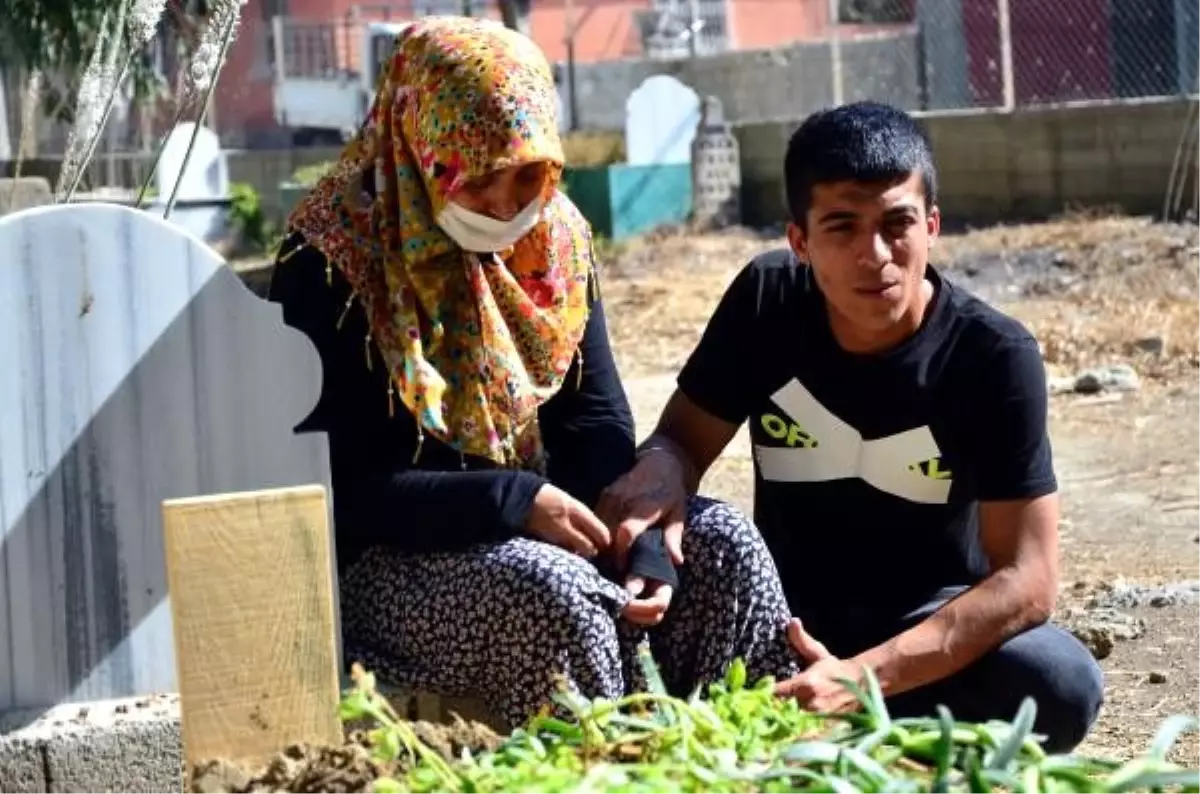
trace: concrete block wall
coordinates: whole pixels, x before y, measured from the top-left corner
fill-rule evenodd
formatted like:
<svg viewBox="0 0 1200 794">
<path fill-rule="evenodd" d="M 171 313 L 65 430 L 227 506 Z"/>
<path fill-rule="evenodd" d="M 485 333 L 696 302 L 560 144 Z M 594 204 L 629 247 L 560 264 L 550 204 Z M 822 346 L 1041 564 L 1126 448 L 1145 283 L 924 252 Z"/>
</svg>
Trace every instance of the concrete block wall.
<svg viewBox="0 0 1200 794">
<path fill-rule="evenodd" d="M 47 710 L 23 711 L 0 713 L 0 792 L 178 792 L 182 790 L 183 768 L 180 727 L 179 698 L 175 695 L 155 695 L 144 697 L 66 704 Z"/>
<path fill-rule="evenodd" d="M 1011 113 L 989 110 L 933 113 L 921 115 L 933 143 L 940 181 L 940 205 L 948 224 L 986 225 L 991 223 L 1044 218 L 1076 206 L 1114 206 L 1133 214 L 1158 214 L 1162 209 L 1180 139 L 1197 97 L 1175 99 L 1115 101 L 1042 108 L 1023 108 Z M 784 220 L 782 165 L 788 139 L 799 120 L 738 125 L 735 129 L 742 153 L 743 204 L 746 223 L 767 226 Z M 1194 207 L 1196 190 L 1196 159 L 1192 159 L 1189 194 Z M 1194 130 L 1189 145 L 1196 147 Z"/>
<path fill-rule="evenodd" d="M 577 65 L 575 73 L 577 128 L 583 130 L 623 130 L 626 98 L 646 78 L 659 73 L 676 77 L 702 95 L 713 95 L 722 101 L 727 118 L 736 122 L 757 122 L 802 116 L 833 102 L 831 47 L 825 42 L 810 42 L 772 49 L 736 51 L 702 58 L 658 61 L 639 59 Z M 847 100 L 870 96 L 907 108 L 916 108 L 920 101 L 920 62 L 916 34 L 911 32 L 842 42 L 843 93 Z"/>
<path fill-rule="evenodd" d="M 1022 108 L 1010 114 L 991 110 L 937 112 L 920 115 L 933 140 L 942 182 L 942 202 L 949 223 L 980 224 L 1053 215 L 1072 205 L 1117 205 L 1130 212 L 1151 213 L 1161 211 L 1177 147 L 1190 108 L 1198 101 L 1193 98 L 1100 102 L 1041 108 Z M 734 124 L 741 155 L 744 216 L 748 224 L 771 225 L 783 220 L 782 161 L 788 138 L 803 116 L 830 103 L 825 77 L 793 81 L 785 94 L 738 89 L 739 74 L 723 74 L 718 70 L 698 73 L 739 115 L 772 113 L 768 118 Z M 278 185 L 301 166 L 335 159 L 341 151 L 336 148 L 231 151 L 228 156 L 230 179 L 251 184 L 258 190 L 269 218 L 281 219 Z M 23 173 L 56 179 L 59 161 L 39 160 L 24 164 Z M 800 74 L 812 74 L 805 54 L 788 63 Z M 862 88 L 847 93 L 848 100 L 864 97 L 890 99 Z M 1194 206 L 1196 193 L 1194 156 L 1188 193 Z M 856 68 L 867 69 L 872 62 L 864 50 Z M 623 118 L 623 100 L 610 111 Z M 883 76 L 881 84 L 898 85 L 896 80 Z M 762 65 L 764 74 L 783 67 Z M 0 176 L 12 166 L 0 162 Z M 847 77 L 846 86 L 864 85 Z"/>
</svg>

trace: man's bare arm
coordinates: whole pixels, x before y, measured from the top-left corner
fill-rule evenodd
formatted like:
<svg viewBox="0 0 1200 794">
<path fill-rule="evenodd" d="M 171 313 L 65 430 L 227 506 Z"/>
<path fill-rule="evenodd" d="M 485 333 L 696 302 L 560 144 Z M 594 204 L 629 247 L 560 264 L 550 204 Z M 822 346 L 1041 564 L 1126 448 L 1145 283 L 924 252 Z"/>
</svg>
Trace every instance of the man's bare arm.
<svg viewBox="0 0 1200 794">
<path fill-rule="evenodd" d="M 1058 554 L 1059 499 L 1056 493 L 1034 499 L 980 503 L 981 542 L 991 564 L 991 574 L 917 625 L 886 642 L 855 657 L 854 663 L 874 669 L 885 695 L 897 694 L 949 677 L 1015 635 L 1048 621 L 1055 605 L 1059 577 Z"/>
<path fill-rule="evenodd" d="M 685 490 L 690 494 L 695 493 L 704 474 L 733 438 L 739 427 L 716 417 L 701 408 L 677 389 L 673 393 L 665 407 L 654 431 L 638 448 L 638 458 L 661 451 L 669 452 L 679 462 Z"/>
</svg>

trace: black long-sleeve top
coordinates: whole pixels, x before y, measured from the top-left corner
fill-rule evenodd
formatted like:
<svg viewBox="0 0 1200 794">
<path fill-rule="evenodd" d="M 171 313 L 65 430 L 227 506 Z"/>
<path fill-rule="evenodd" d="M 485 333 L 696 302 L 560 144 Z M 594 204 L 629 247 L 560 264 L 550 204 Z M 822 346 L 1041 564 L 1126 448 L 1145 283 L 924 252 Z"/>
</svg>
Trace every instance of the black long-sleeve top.
<svg viewBox="0 0 1200 794">
<path fill-rule="evenodd" d="M 315 249 L 305 247 L 274 268 L 268 299 L 281 304 L 285 323 L 304 332 L 317 347 L 323 366 L 323 387 L 318 403 L 296 432 L 327 432 L 330 454 L 338 569 L 344 571 L 370 546 L 385 545 L 408 552 L 456 551 L 481 542 L 499 542 L 521 534 L 538 490 L 549 481 L 593 509 L 603 489 L 633 466 L 635 450 L 634 423 L 609 344 L 604 311 L 599 298 L 594 299 L 581 345 L 582 374 L 578 357 L 565 378 L 563 389 L 539 409 L 539 422 L 548 459 L 546 478 L 533 472 L 499 468 L 485 458 L 465 456 L 426 434 L 419 451 L 416 421 L 397 397 L 390 416 L 386 369 L 376 347 L 366 345 L 366 317 L 356 302 L 346 313 L 349 284 L 335 267 L 329 284 L 325 257 Z M 676 577 L 659 529 L 641 537 L 630 554 L 630 571 L 675 585 Z M 300 238 L 294 236 L 282 250 L 293 250 Z"/>
</svg>

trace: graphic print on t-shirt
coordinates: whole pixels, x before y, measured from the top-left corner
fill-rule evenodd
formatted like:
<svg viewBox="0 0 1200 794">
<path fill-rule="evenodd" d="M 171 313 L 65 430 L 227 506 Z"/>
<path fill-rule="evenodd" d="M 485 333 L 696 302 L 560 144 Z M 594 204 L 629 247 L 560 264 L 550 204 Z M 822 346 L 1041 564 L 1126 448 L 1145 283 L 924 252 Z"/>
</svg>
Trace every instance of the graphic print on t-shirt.
<svg viewBox="0 0 1200 794">
<path fill-rule="evenodd" d="M 791 419 L 791 423 L 770 413 L 760 416 L 761 427 L 770 436 L 784 442 L 787 446 L 771 447 L 755 444 L 755 453 L 762 477 L 766 481 L 799 483 L 858 478 L 883 492 L 917 503 L 945 504 L 948 500 L 952 482 L 950 472 L 937 468 L 941 452 L 927 424 L 877 439 L 864 440 L 859 431 L 826 408 L 795 378 L 773 394 L 771 400 Z"/>
</svg>

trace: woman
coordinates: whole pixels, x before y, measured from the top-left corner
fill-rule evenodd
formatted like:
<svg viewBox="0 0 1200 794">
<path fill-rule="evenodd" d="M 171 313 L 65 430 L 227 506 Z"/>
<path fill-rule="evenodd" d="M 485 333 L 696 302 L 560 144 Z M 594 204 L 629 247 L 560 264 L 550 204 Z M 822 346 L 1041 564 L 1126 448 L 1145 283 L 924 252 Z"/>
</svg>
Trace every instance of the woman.
<svg viewBox="0 0 1200 794">
<path fill-rule="evenodd" d="M 345 654 L 397 685 L 482 698 L 496 715 L 515 727 L 546 704 L 559 676 L 585 696 L 618 697 L 639 685 L 636 644 L 651 625 L 656 656 L 676 688 L 687 689 L 722 675 L 732 657 L 746 656 L 772 675 L 789 659 L 781 632 L 788 615 L 779 591 L 747 592 L 772 562 L 759 545 L 747 545 L 745 520 L 718 504 L 693 510 L 688 562 L 677 575 L 658 530 L 642 536 L 628 554 L 615 554 L 610 529 L 592 512 L 604 488 L 634 464 L 634 423 L 612 357 L 594 275 L 590 229 L 558 188 L 563 163 L 551 69 L 527 38 L 488 21 L 443 16 L 415 22 L 399 38 L 366 124 L 335 166 L 293 213 L 270 290 L 289 323 L 313 339 L 324 365 L 324 386 L 318 405 L 298 429 L 329 434 Z"/>
</svg>

